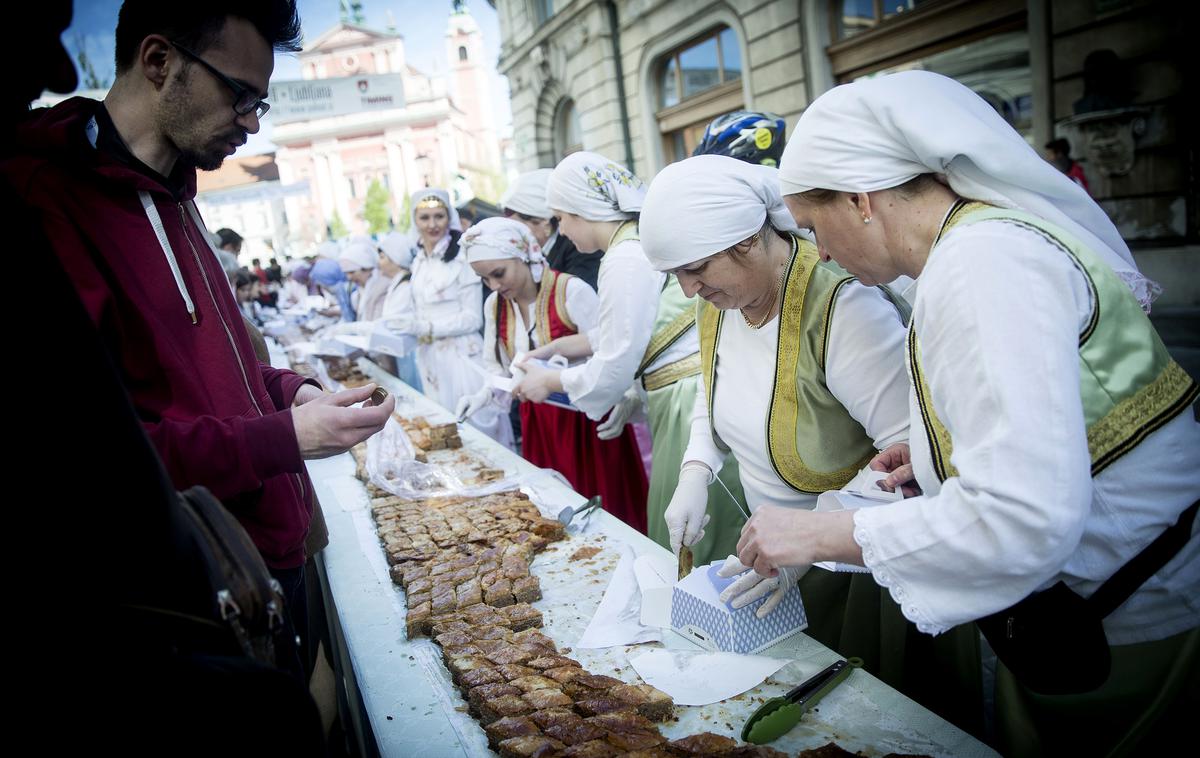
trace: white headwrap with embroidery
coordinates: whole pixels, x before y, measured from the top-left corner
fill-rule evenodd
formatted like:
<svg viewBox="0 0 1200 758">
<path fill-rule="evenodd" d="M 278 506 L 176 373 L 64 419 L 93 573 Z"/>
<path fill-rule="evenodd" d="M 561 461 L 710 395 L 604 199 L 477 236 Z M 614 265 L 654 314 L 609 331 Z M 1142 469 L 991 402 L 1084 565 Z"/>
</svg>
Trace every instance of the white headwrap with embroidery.
<svg viewBox="0 0 1200 758">
<path fill-rule="evenodd" d="M 645 194 L 645 185 L 625 167 L 596 153 L 588 152 L 576 152 L 563 159 L 552 172 L 547 192 L 547 203 L 551 209 L 565 211 L 589 221 L 618 221 L 634 218 L 641 209 Z"/>
<path fill-rule="evenodd" d="M 694 262 L 732 247 L 759 232 L 768 218 L 774 228 L 794 233 L 798 231 L 793 218 L 783 202 L 779 187 L 778 171 L 774 168 L 750 164 L 728 156 L 701 155 L 668 165 L 654 178 L 646 195 L 639 224 L 642 247 L 652 266 L 658 271 L 668 271 Z"/>
<path fill-rule="evenodd" d="M 869 192 L 895 187 L 923 173 L 942 174 L 951 188 L 962 197 L 1029 212 L 1066 229 L 1102 257 L 1131 289 L 1145 310 L 1162 289 L 1139 272 L 1128 247 L 1104 210 L 1079 186 L 1040 157 L 986 101 L 955 80 L 927 71 L 908 71 L 841 85 L 821 95 L 806 109 L 784 151 L 779 173 L 783 195 L 821 189 L 849 192 Z"/>
<path fill-rule="evenodd" d="M 545 262 L 540 246 L 527 227 L 519 221 L 500 217 L 492 217 L 480 221 L 470 227 L 460 238 L 460 249 L 466 254 L 468 263 L 491 260 L 518 259 L 529 265 L 535 282 L 540 282 Z"/>
</svg>

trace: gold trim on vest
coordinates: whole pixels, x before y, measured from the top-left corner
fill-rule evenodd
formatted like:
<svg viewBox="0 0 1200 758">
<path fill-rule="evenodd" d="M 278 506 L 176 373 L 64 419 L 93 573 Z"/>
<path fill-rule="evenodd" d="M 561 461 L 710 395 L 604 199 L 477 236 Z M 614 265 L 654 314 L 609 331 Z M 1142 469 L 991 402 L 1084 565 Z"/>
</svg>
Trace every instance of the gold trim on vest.
<svg viewBox="0 0 1200 758">
<path fill-rule="evenodd" d="M 699 353 L 694 353 L 679 360 L 668 364 L 650 373 L 643 376 L 642 380 L 645 388 L 648 392 L 668 386 L 682 379 L 701 374 L 701 362 Z"/>
<path fill-rule="evenodd" d="M 647 346 L 635 375 L 635 379 L 645 373 L 646 369 L 664 352 L 673 344 L 685 335 L 688 329 L 692 328 L 696 323 L 695 309 L 689 308 L 679 314 L 664 327 L 653 334 Z M 663 289 L 664 291 L 671 285 L 669 279 Z"/>
<path fill-rule="evenodd" d="M 793 235 L 793 256 L 786 275 L 780 303 L 779 334 L 771 407 L 767 427 L 767 447 L 772 466 L 781 479 L 795 490 L 808 494 L 815 494 L 842 487 L 873 457 L 874 449 L 858 462 L 834 471 L 815 471 L 806 465 L 797 448 L 799 401 L 796 377 L 800 354 L 806 293 L 817 263 L 814 249 L 811 255 L 800 255 L 798 239 Z M 844 283 L 840 280 L 832 289 L 837 290 Z M 827 321 L 819 327 L 824 330 L 829 325 Z M 827 308 L 832 312 L 832 300 Z M 821 344 L 826 339 L 822 333 Z"/>
<path fill-rule="evenodd" d="M 1172 360 L 1151 383 L 1141 388 L 1133 395 L 1120 401 L 1111 411 L 1088 429 L 1087 438 L 1092 461 L 1092 472 L 1094 476 L 1192 404 L 1200 395 L 1200 386 L 1176 363 Z"/>
<path fill-rule="evenodd" d="M 1088 424 L 1087 436 L 1092 476 L 1095 476 L 1191 405 L 1200 395 L 1200 386 L 1161 349 L 1165 361 L 1152 379 L 1121 399 Z M 1107 305 L 1119 309 L 1122 303 L 1112 295 L 1102 295 L 1101 289 L 1081 254 L 1090 255 L 1089 251 L 1076 241 L 1077 250 L 1058 236 L 1067 234 L 1047 222 L 1024 212 L 1001 209 L 979 202 L 970 202 L 955 208 L 949 215 L 935 241 L 959 223 L 996 220 L 1036 233 L 1067 255 L 1086 279 L 1093 308 L 1091 316 L 1079 336 L 1080 360 L 1084 367 L 1098 355 L 1104 355 L 1104 344 L 1093 344 L 1093 338 L 1103 338 L 1102 327 L 1112 332 L 1114 314 L 1101 325 L 1101 302 L 1108 296 Z M 923 420 L 935 474 L 942 482 L 959 473 L 950 462 L 953 451 L 952 438 L 934 409 L 930 390 L 920 364 L 920 353 L 914 323 L 909 328 L 907 356 L 917 402 Z M 1119 298 L 1132 298 L 1123 282 L 1104 285 Z M 1106 404 L 1114 399 L 1112 389 L 1101 384 L 1088 386 L 1103 392 Z M 1089 407 L 1081 376 L 1080 396 L 1087 416 Z M 1151 341 L 1158 337 L 1146 321 Z M 1146 358 L 1152 367 L 1155 360 L 1152 351 Z M 967 219 L 977 213 L 983 218 Z M 1117 277 L 1109 270 L 1108 274 L 1114 281 Z M 1094 354 L 1085 360 L 1087 351 Z"/>
</svg>

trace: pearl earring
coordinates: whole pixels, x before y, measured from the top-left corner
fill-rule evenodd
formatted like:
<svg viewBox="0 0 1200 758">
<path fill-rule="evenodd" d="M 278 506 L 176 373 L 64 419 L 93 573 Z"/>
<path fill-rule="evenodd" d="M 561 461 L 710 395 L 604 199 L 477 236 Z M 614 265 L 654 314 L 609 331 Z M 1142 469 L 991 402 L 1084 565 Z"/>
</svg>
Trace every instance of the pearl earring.
<svg viewBox="0 0 1200 758">
<path fill-rule="evenodd" d="M 870 224 L 871 222 L 871 218 L 867 216 L 863 216 L 863 223 L 866 224 Z"/>
</svg>

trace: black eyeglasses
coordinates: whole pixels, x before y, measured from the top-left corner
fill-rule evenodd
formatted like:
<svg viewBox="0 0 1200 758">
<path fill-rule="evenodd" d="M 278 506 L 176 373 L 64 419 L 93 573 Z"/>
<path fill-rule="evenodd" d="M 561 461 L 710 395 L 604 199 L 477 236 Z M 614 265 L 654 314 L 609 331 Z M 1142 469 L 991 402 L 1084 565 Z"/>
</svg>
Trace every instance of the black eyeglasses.
<svg viewBox="0 0 1200 758">
<path fill-rule="evenodd" d="M 235 96 L 233 107 L 237 115 L 246 115 L 254 111 L 257 118 L 261 119 L 270 109 L 270 104 L 258 96 L 254 90 L 221 72 L 198 55 L 175 42 L 169 43 L 182 53 L 200 64 L 219 80 L 232 90 Z"/>
</svg>

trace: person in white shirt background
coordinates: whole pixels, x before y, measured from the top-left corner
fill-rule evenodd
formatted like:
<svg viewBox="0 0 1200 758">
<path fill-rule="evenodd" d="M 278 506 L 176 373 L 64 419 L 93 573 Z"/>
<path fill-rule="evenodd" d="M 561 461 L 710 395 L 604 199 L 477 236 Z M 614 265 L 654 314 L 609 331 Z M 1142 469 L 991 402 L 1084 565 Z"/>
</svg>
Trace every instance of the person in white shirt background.
<svg viewBox="0 0 1200 758">
<path fill-rule="evenodd" d="M 379 327 L 402 334 L 411 333 L 414 310 L 411 277 L 411 273 L 414 257 L 414 241 L 411 235 L 392 230 L 378 240 L 378 260 L 380 270 L 389 281 L 380 312 Z M 414 351 L 394 358 L 397 376 L 416 390 L 422 391 L 422 385 Z"/>
</svg>

